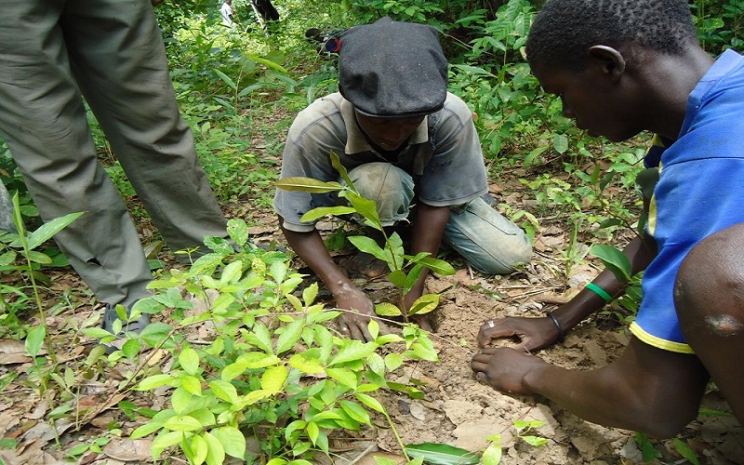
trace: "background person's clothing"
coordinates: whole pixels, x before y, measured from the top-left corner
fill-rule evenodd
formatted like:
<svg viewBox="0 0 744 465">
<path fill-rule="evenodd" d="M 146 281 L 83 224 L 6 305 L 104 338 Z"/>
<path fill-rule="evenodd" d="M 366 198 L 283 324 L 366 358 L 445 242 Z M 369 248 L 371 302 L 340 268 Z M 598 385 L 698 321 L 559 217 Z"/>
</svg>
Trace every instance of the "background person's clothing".
<svg viewBox="0 0 744 465">
<path fill-rule="evenodd" d="M 488 192 L 487 176 L 480 144 L 472 119 L 472 112 L 462 100 L 452 94 L 448 94 L 443 109 L 427 116 L 394 160 L 390 160 L 372 148 L 357 125 L 353 106 L 339 94 L 335 93 L 317 100 L 298 115 L 290 129 L 284 149 L 281 177 L 303 176 L 326 181 L 336 181 L 339 175 L 331 164 L 329 153 L 333 151 L 338 154 L 341 162 L 349 171 L 366 164 L 377 162 L 390 163 L 409 174 L 415 188 L 417 201 L 436 207 L 449 207 L 454 210 L 448 228 L 452 225 L 457 212 Z M 334 194 L 314 194 L 279 189 L 276 193 L 274 205 L 276 210 L 284 219 L 283 227 L 298 232 L 314 231 L 314 224 L 300 221 L 302 214 L 316 207 L 336 205 Z M 511 253 L 489 265 L 479 264 L 478 269 L 492 270 L 508 263 L 509 270 L 517 263 L 530 261 L 531 253 L 530 241 L 517 226 L 512 224 L 503 235 L 494 224 L 493 234 L 487 233 L 482 237 L 494 238 L 492 244 L 479 244 L 475 248 L 484 246 L 497 255 L 497 250 L 508 249 Z M 468 234 L 460 233 L 457 240 L 465 240 Z"/>
<path fill-rule="evenodd" d="M 220 10 L 223 25 L 229 27 L 234 27 L 233 17 L 232 19 L 233 14 L 233 10 L 230 4 L 226 3 L 222 3 Z"/>
<path fill-rule="evenodd" d="M 629 328 L 634 335 L 649 345 L 666 350 L 683 353 L 692 353 L 681 332 L 674 303 L 674 283 L 681 263 L 693 247 L 703 239 L 732 225 L 744 222 L 744 142 L 744 57 L 729 49 L 722 54 L 690 94 L 685 119 L 678 139 L 664 150 L 660 158 L 660 175 L 651 203 L 647 231 L 657 242 L 658 254 L 646 270 L 642 281 L 643 299 L 636 320 Z"/>
<path fill-rule="evenodd" d="M 169 74 L 161 32 L 157 26 L 150 1 L 96 0 L 0 0 L 0 133 L 4 138 L 45 221 L 74 212 L 87 212 L 55 237 L 77 272 L 103 303 L 129 305 L 151 293 L 145 289 L 152 278 L 135 226 L 117 190 L 98 161 L 82 99 L 84 95 L 109 140 L 114 153 L 159 230 L 172 251 L 203 244 L 204 235 L 225 236 L 226 223 L 196 154 L 192 133 L 180 115 Z"/>
</svg>

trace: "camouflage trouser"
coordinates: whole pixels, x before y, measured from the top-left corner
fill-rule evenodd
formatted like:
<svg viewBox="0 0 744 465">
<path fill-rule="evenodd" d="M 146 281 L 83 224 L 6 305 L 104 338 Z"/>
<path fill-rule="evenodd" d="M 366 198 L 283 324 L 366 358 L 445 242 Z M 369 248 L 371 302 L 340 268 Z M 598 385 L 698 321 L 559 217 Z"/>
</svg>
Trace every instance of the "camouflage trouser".
<svg viewBox="0 0 744 465">
<path fill-rule="evenodd" d="M 12 215 L 13 211 L 12 207 L 12 203 L 7 190 L 3 183 L 0 181 L 0 230 L 15 232 L 15 227 L 13 223 Z"/>
</svg>

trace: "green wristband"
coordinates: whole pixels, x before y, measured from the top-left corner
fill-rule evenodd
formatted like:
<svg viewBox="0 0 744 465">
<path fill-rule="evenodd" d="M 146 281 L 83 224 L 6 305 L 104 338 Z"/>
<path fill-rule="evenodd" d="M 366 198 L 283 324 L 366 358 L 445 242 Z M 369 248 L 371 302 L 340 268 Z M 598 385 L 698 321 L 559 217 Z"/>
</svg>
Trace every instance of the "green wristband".
<svg viewBox="0 0 744 465">
<path fill-rule="evenodd" d="M 585 287 L 585 288 L 590 290 L 598 295 L 604 300 L 608 303 L 612 301 L 613 297 L 603 289 L 600 287 L 592 283 L 588 283 Z"/>
</svg>

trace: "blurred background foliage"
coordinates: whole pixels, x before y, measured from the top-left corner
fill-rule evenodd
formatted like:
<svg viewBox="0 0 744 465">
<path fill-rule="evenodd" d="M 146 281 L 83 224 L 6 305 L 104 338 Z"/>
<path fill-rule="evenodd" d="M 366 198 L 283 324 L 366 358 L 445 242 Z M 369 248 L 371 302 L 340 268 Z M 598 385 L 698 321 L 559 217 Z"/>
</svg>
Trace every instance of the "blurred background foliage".
<svg viewBox="0 0 744 465">
<path fill-rule="evenodd" d="M 472 108 L 493 182 L 497 183 L 505 174 L 516 175 L 532 192 L 535 211 L 507 211 L 529 229 L 537 228 L 539 215 L 564 215 L 569 219 L 596 225 L 613 219 L 616 226 L 633 223 L 639 205 L 624 195 L 607 195 L 608 190 L 631 191 L 648 136 L 617 145 L 589 137 L 561 115 L 560 101 L 543 93 L 524 60 L 523 50 L 532 17 L 544 0 L 343 0 L 337 3 L 315 0 L 273 0 L 281 18 L 262 27 L 248 0 L 233 0 L 237 26 L 231 30 L 222 25 L 219 12 L 220 0 L 168 0 L 155 8 L 169 56 L 173 80 L 183 114 L 195 132 L 198 151 L 218 198 L 224 204 L 243 204 L 270 207 L 285 134 L 295 114 L 317 97 L 336 90 L 337 60 L 316 51 L 317 44 L 307 40 L 304 32 L 313 27 L 329 34 L 384 17 L 433 25 L 442 32 L 442 43 L 450 61 L 450 90 L 464 99 Z M 696 0 L 690 4 L 705 49 L 715 56 L 727 48 L 744 49 L 744 0 Z M 0 140 L 0 177 L 11 192 L 19 191 L 25 217 L 32 222 L 37 213 L 5 145 Z M 92 115 L 90 122 L 102 161 L 125 197 L 136 196 Z M 613 233 L 595 228 L 599 236 Z M 134 209 L 135 215 L 147 215 L 142 209 Z"/>
</svg>

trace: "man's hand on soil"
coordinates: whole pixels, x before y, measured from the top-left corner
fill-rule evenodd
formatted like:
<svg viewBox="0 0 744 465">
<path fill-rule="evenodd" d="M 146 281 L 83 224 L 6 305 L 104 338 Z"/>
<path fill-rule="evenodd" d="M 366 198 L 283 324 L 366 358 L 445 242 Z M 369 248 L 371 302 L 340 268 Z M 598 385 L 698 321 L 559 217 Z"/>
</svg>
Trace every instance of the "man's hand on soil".
<svg viewBox="0 0 744 465">
<path fill-rule="evenodd" d="M 559 335 L 553 322 L 547 317 L 538 318 L 508 317 L 506 318 L 486 321 L 480 328 L 477 340 L 480 347 L 485 348 L 491 346 L 494 339 L 507 338 L 518 338 L 520 343 L 512 347 L 517 350 L 539 350 L 550 346 L 557 342 Z"/>
<path fill-rule="evenodd" d="M 475 355 L 471 362 L 471 366 L 478 380 L 490 385 L 497 390 L 513 394 L 533 394 L 524 382 L 526 376 L 533 370 L 546 364 L 541 359 L 523 350 L 517 350 L 510 348 L 487 348 Z"/>
<path fill-rule="evenodd" d="M 345 284 L 342 290 L 334 295 L 338 308 L 352 311 L 342 313 L 342 318 L 339 324 L 342 332 L 355 339 L 367 342 L 373 340 L 368 328 L 370 319 L 375 315 L 373 303 L 365 293 L 359 289 Z M 387 327 L 379 321 L 380 331 L 383 334 L 387 332 Z"/>
</svg>

